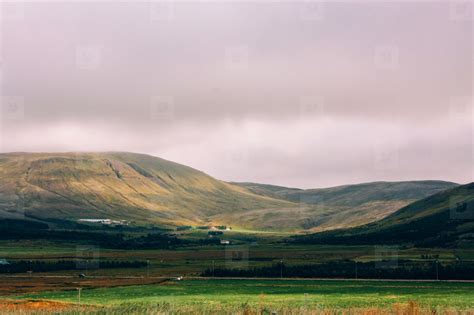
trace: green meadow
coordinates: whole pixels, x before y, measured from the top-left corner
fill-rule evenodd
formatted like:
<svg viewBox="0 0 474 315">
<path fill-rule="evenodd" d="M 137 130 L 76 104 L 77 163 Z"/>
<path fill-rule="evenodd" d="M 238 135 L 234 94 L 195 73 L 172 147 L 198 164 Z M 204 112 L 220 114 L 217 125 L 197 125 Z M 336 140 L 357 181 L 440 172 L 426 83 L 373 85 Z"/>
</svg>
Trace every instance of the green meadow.
<svg viewBox="0 0 474 315">
<path fill-rule="evenodd" d="M 80 300 L 82 304 L 106 306 L 114 306 L 127 304 L 142 305 L 168 305 L 177 307 L 193 305 L 217 305 L 229 307 L 240 307 L 244 305 L 255 306 L 264 305 L 271 308 L 291 307 L 296 308 L 304 307 L 319 308 L 362 308 L 375 307 L 382 308 L 389 307 L 395 303 L 407 303 L 411 301 L 423 307 L 438 308 L 455 308 L 459 310 L 474 308 L 474 283 L 452 282 L 428 282 L 406 281 L 401 282 L 389 281 L 317 280 L 228 280 L 224 279 L 206 280 L 185 280 L 179 281 L 171 281 L 156 285 L 146 285 L 108 288 L 82 289 Z M 48 292 L 24 295 L 15 297 L 17 299 L 43 299 L 66 302 L 79 303 L 79 298 L 77 289 L 68 291 Z"/>
</svg>

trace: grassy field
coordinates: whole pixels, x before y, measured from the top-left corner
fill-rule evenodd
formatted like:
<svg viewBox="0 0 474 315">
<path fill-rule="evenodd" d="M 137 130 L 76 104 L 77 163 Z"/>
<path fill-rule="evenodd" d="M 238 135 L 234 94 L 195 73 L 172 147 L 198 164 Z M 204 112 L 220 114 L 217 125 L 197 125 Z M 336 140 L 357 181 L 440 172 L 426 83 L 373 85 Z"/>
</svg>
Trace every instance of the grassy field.
<svg viewBox="0 0 474 315">
<path fill-rule="evenodd" d="M 467 313 L 474 310 L 474 283 L 434 282 L 351 281 L 281 280 L 186 280 L 180 281 L 170 281 L 154 285 L 143 285 L 109 288 L 85 289 L 81 290 L 81 303 L 109 311 L 118 310 L 159 310 L 170 312 L 186 313 L 186 311 L 204 313 L 219 309 L 223 312 L 245 312 L 245 309 L 270 313 L 274 311 L 284 313 L 299 310 L 354 310 L 369 309 L 390 310 L 408 307 L 411 303 L 421 310 L 454 310 Z M 57 302 L 79 303 L 77 290 L 38 293 L 12 297 L 15 299 L 27 300 L 49 300 Z"/>
<path fill-rule="evenodd" d="M 291 265 L 326 262 L 343 259 L 365 262 L 380 259 L 380 251 L 386 250 L 397 259 L 421 260 L 421 255 L 435 255 L 444 263 L 454 262 L 457 258 L 470 259 L 474 258 L 474 251 L 449 249 L 357 246 L 304 245 L 282 243 L 277 235 L 257 235 L 249 232 L 233 231 L 225 236 L 239 244 L 230 246 L 208 245 L 161 250 L 119 250 L 95 247 L 80 243 L 37 241 L 0 241 L 0 257 L 9 261 L 24 260 L 50 261 L 92 259 L 99 260 L 97 269 L 84 270 L 80 269 L 0 275 L 0 314 L 21 314 L 63 313 L 148 314 L 273 314 L 344 314 L 432 314 L 433 309 L 439 314 L 474 314 L 474 283 L 462 282 L 441 282 L 341 280 L 329 280 L 197 279 L 201 272 L 210 266 L 230 268 L 249 268 L 272 265 L 282 260 Z M 101 269 L 99 263 L 103 261 L 149 261 L 148 267 L 113 269 Z M 245 260 L 234 260 L 230 257 L 236 252 L 244 254 Z M 206 232 L 194 231 L 187 237 L 199 237 Z M 81 300 L 79 305 L 77 288 L 81 288 Z M 79 273 L 85 273 L 88 277 L 80 280 Z M 185 276 L 183 281 L 173 280 L 178 276 Z M 160 276 L 168 276 L 172 279 L 164 281 Z M 255 241 L 247 239 L 255 237 Z"/>
<path fill-rule="evenodd" d="M 25 243 L 18 242 L 10 244 L 0 243 L 0 258 L 4 258 L 10 261 L 21 260 L 53 261 L 64 260 L 80 260 L 84 258 L 97 259 L 99 269 L 81 270 L 64 270 L 51 272 L 47 274 L 75 276 L 79 273 L 85 273 L 92 276 L 148 276 L 173 276 L 186 275 L 195 276 L 213 266 L 217 268 L 248 268 L 270 266 L 282 260 L 288 264 L 295 265 L 330 261 L 340 259 L 348 259 L 360 261 L 368 261 L 379 259 L 377 249 L 371 246 L 342 246 L 266 244 L 260 243 L 253 245 L 225 246 L 207 246 L 183 248 L 172 250 L 114 250 L 102 248 L 67 244 L 52 244 L 38 242 L 34 243 L 29 242 Z M 421 254 L 438 254 L 441 260 L 454 261 L 456 252 L 446 249 L 400 249 L 394 248 L 394 254 L 401 259 L 419 259 Z M 139 268 L 118 270 L 100 269 L 100 260 L 124 261 L 133 260 L 148 262 L 148 268 Z M 241 260 L 234 260 L 230 258 L 236 253 L 241 254 L 247 259 Z M 471 256 L 471 252 L 462 252 L 467 256 Z"/>
<path fill-rule="evenodd" d="M 275 243 L 271 243 L 273 236 L 259 238 L 254 242 L 240 245 L 222 246 L 206 246 L 186 247 L 169 250 L 121 250 L 102 248 L 85 244 L 55 243 L 44 241 L 0 241 L 0 257 L 10 261 L 21 260 L 53 261 L 64 260 L 80 260 L 86 258 L 98 260 L 98 269 L 82 270 L 66 270 L 50 272 L 47 274 L 77 276 L 78 273 L 84 272 L 92 276 L 181 276 L 194 276 L 198 275 L 207 268 L 249 268 L 267 266 L 283 261 L 290 265 L 317 263 L 345 259 L 364 262 L 382 259 L 380 255 L 386 251 L 396 259 L 408 259 L 414 261 L 421 260 L 421 255 L 437 255 L 440 261 L 453 262 L 458 257 L 465 259 L 474 259 L 474 250 L 437 249 L 361 246 L 308 245 Z M 148 268 L 125 269 L 121 270 L 100 269 L 100 260 L 124 261 L 133 260 L 148 262 Z M 234 232 L 230 239 L 240 239 L 249 234 Z M 243 260 L 234 260 L 230 258 L 236 253 L 247 257 Z"/>
</svg>

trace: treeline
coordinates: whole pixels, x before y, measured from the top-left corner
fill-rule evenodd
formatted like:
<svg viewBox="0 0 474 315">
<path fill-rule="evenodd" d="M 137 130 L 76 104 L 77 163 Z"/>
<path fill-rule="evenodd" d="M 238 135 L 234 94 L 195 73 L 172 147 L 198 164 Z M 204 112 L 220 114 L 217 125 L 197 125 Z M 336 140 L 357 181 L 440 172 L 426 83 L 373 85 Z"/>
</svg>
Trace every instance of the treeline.
<svg viewBox="0 0 474 315">
<path fill-rule="evenodd" d="M 46 224 L 32 221 L 22 220 L 7 220 L 0 220 L 0 240 L 40 240 L 61 241 L 77 243 L 85 243 L 89 245 L 94 245 L 105 248 L 118 249 L 173 249 L 177 247 L 200 245 L 220 245 L 220 240 L 217 238 L 212 239 L 206 238 L 195 240 L 189 240 L 179 239 L 177 236 L 158 230 L 155 233 L 153 229 L 144 229 L 137 232 L 116 231 L 98 230 L 90 231 L 86 230 L 64 229 L 58 230 L 52 229 Z"/>
<path fill-rule="evenodd" d="M 0 233 L 5 232 L 3 233 L 10 231 L 19 231 L 32 229 L 33 230 L 46 230 L 50 227 L 45 223 L 32 221 L 16 219 L 0 219 Z"/>
<path fill-rule="evenodd" d="M 281 277 L 292 278 L 344 278 L 377 279 L 416 279 L 463 280 L 474 280 L 474 264 L 469 262 L 458 262 L 449 264 L 432 261 L 429 262 L 399 261 L 355 262 L 353 261 L 334 261 L 329 263 L 301 265 L 287 265 L 283 263 L 273 264 L 272 266 L 251 268 L 247 269 L 211 268 L 205 270 L 201 275 L 207 277 L 252 277 L 275 278 Z"/>
<path fill-rule="evenodd" d="M 45 272 L 65 270 L 80 270 L 103 269 L 135 268 L 140 268 L 146 266 L 148 263 L 141 261 L 104 261 L 97 259 L 90 259 L 86 260 L 71 260 L 47 261 L 27 261 L 23 260 L 17 261 L 12 261 L 7 264 L 0 265 L 0 273 L 22 273 L 31 271 L 32 272 Z"/>
<path fill-rule="evenodd" d="M 144 235 L 136 233 L 127 234 L 120 232 L 94 231 L 72 230 L 50 230 L 46 224 L 19 220 L 0 220 L 0 240 L 19 240 L 26 239 L 80 242 L 91 244 L 106 248 L 121 249 L 171 249 L 177 246 L 185 245 L 187 242 L 165 233 L 149 233 Z"/>
<path fill-rule="evenodd" d="M 307 243 L 344 245 L 351 244 L 362 244 L 366 245 L 377 244 L 417 244 L 431 239 L 432 246 L 439 245 L 445 245 L 446 241 L 440 232 L 449 229 L 455 229 L 455 223 L 449 221 L 448 213 L 440 213 L 429 217 L 403 224 L 397 225 L 381 230 L 377 229 L 377 223 L 369 224 L 365 226 L 353 228 L 345 230 L 336 230 L 318 233 L 294 238 L 295 243 Z"/>
<path fill-rule="evenodd" d="M 147 234 L 147 235 L 125 239 L 122 234 L 117 240 L 116 238 L 109 240 L 106 246 L 107 247 L 119 249 L 171 249 L 179 245 L 184 245 L 188 242 L 166 234 Z"/>
<path fill-rule="evenodd" d="M 377 222 L 368 224 L 364 226 L 346 229 L 327 231 L 301 236 L 295 236 L 287 240 L 286 242 L 302 244 L 321 244 L 344 245 L 373 245 L 377 244 L 384 245 L 402 244 L 411 245 L 418 247 L 454 247 L 461 243 L 470 247 L 474 246 L 474 236 L 464 230 L 458 228 L 460 221 L 451 219 L 451 215 L 448 208 L 446 211 L 441 212 L 412 221 L 401 224 L 394 225 L 380 229 Z"/>
<path fill-rule="evenodd" d="M 24 215 L 30 219 L 37 220 L 48 224 L 56 229 L 69 230 L 76 230 L 97 231 L 120 232 L 142 232 L 147 233 L 168 232 L 172 230 L 161 227 L 155 226 L 147 226 L 125 225 L 109 225 L 97 223 L 81 223 L 76 221 L 60 219 L 50 218 L 46 219 L 29 215 Z"/>
<path fill-rule="evenodd" d="M 39 230 L 46 230 L 50 229 L 61 230 L 79 230 L 105 232 L 128 232 L 151 233 L 162 233 L 171 231 L 173 230 L 157 226 L 144 226 L 110 225 L 101 224 L 97 223 L 91 224 L 80 223 L 75 221 L 51 218 L 45 219 L 30 215 L 24 216 L 28 219 L 0 219 L 0 230 L 9 230 L 16 231 L 28 229 Z"/>
</svg>

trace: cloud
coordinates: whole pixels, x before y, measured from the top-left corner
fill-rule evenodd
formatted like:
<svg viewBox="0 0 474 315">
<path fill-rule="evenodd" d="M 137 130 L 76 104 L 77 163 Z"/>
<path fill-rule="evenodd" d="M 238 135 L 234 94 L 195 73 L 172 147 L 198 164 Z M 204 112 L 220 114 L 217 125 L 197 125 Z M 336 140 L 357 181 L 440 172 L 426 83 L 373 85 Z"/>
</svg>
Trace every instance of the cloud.
<svg viewBox="0 0 474 315">
<path fill-rule="evenodd" d="M 306 3 L 208 2 L 162 5 L 151 3 L 26 3 L 19 7 L 13 2 L 6 5 L 2 34 L 2 151 L 91 151 L 118 150 L 150 153 L 195 167 L 225 180 L 254 181 L 309 187 L 315 187 L 376 180 L 428 179 L 433 178 L 466 182 L 472 180 L 472 23 L 447 3 L 324 3 L 322 7 L 308 7 Z"/>
<path fill-rule="evenodd" d="M 377 180 L 442 179 L 460 182 L 468 181 L 472 167 L 472 138 L 470 133 L 472 126 L 470 120 L 460 117 L 437 121 L 429 124 L 403 125 L 386 121 L 352 120 L 334 119 L 330 117 L 293 119 L 282 122 L 273 121 L 251 120 L 235 122 L 231 120 L 210 124 L 179 124 L 160 130 L 153 127 L 137 128 L 133 130 L 117 124 L 78 124 L 67 122 L 10 130 L 12 137 L 3 138 L 3 148 L 7 151 L 129 151 L 148 153 L 191 166 L 204 171 L 218 178 L 230 181 L 253 181 L 301 187 L 320 187 Z M 439 128 L 449 124 L 457 126 L 449 128 Z"/>
</svg>

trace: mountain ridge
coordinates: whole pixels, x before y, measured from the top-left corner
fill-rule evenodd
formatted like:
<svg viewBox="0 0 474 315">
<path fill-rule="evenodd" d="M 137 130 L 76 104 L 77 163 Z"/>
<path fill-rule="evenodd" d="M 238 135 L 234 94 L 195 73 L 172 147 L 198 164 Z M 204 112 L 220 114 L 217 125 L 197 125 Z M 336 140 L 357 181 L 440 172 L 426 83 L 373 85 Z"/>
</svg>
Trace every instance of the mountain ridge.
<svg viewBox="0 0 474 315">
<path fill-rule="evenodd" d="M 474 246 L 474 182 L 446 190 L 412 203 L 379 221 L 348 229 L 318 233 L 302 237 L 300 241 L 311 243 L 379 244 L 410 243 L 420 246 Z"/>
<path fill-rule="evenodd" d="M 47 207 L 49 212 L 61 212 L 55 203 L 59 202 L 60 206 L 70 209 L 67 213 L 74 219 L 79 218 L 72 210 L 80 210 L 80 216 L 108 215 L 115 218 L 119 217 L 129 219 L 133 218 L 127 210 L 136 211 L 138 219 L 177 224 L 193 223 L 205 223 L 199 216 L 199 212 L 205 209 L 210 213 L 218 211 L 219 203 L 228 198 L 240 200 L 239 209 L 251 209 L 262 207 L 280 206 L 290 204 L 287 202 L 254 195 L 245 190 L 214 179 L 201 171 L 173 162 L 147 155 L 118 152 L 107 152 L 105 153 L 62 153 L 4 154 L 0 155 L 2 182 L 1 191 L 3 195 L 9 192 L 10 196 L 15 195 L 24 203 L 26 211 L 33 211 L 36 216 L 42 217 L 41 208 Z M 169 216 L 170 210 L 174 211 L 173 215 L 179 217 L 179 220 L 174 220 Z M 96 213 L 90 212 L 88 208 L 96 209 Z M 226 202 L 227 206 L 232 206 L 232 202 Z M 1 205 L 5 208 L 5 201 Z"/>
<path fill-rule="evenodd" d="M 355 226 L 379 220 L 401 208 L 417 200 L 422 199 L 443 190 L 458 186 L 458 184 L 445 181 L 426 180 L 428 181 L 409 181 L 391 182 L 381 181 L 351 185 L 342 185 L 334 187 L 313 189 L 302 189 L 251 183 L 241 183 L 240 185 L 257 194 L 280 198 L 293 202 L 308 205 L 308 218 L 313 213 L 317 215 L 323 209 L 325 214 L 308 220 L 307 227 L 314 225 L 313 230 L 317 231 Z"/>
<path fill-rule="evenodd" d="M 306 230 L 324 230 L 365 224 L 383 218 L 409 203 L 435 191 L 443 190 L 457 184 L 445 182 L 418 182 L 348 185 L 324 189 L 304 190 L 264 184 L 252 184 L 253 187 L 218 180 L 199 170 L 151 155 L 117 151 L 102 152 L 86 152 L 26 153 L 16 152 L 0 154 L 0 217 L 78 220 L 84 218 L 107 218 L 134 221 L 143 223 L 171 225 L 230 225 L 243 228 L 297 231 Z M 400 199 L 387 200 L 394 184 L 400 193 Z M 366 193 L 378 186 L 379 195 Z M 350 201 L 360 194 L 361 198 L 358 203 Z M 324 198 L 321 203 L 320 197 L 322 193 Z"/>
</svg>

